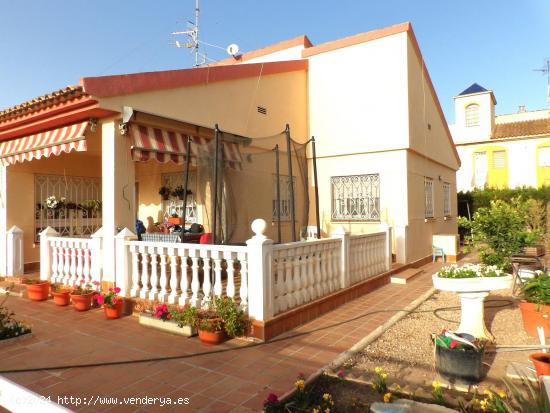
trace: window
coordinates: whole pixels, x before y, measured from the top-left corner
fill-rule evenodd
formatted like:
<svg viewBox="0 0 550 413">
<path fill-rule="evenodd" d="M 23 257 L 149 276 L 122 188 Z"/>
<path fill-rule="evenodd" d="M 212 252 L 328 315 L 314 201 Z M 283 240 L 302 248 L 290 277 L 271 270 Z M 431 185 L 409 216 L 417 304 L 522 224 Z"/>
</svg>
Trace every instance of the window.
<svg viewBox="0 0 550 413">
<path fill-rule="evenodd" d="M 192 192 L 187 196 L 186 218 L 186 222 L 195 223 L 197 222 L 197 205 L 195 195 L 196 197 L 196 174 L 190 171 L 188 181 L 188 189 Z M 161 203 L 162 210 L 165 216 L 170 216 L 176 213 L 179 217 L 183 217 L 183 200 L 170 196 L 169 200 L 162 200 Z M 161 186 L 165 186 L 173 190 L 179 186 L 184 186 L 184 182 L 185 172 L 178 172 L 176 173 L 163 173 L 161 176 Z"/>
<path fill-rule="evenodd" d="M 487 183 L 488 174 L 487 157 L 487 152 L 474 152 L 474 182 L 476 188 L 484 188 Z"/>
<path fill-rule="evenodd" d="M 466 127 L 471 127 L 480 125 L 479 124 L 479 105 L 477 104 L 471 104 L 466 107 L 465 112 L 465 121 Z"/>
<path fill-rule="evenodd" d="M 291 221 L 291 188 L 289 176 L 285 175 L 279 175 L 280 197 L 280 217 L 281 221 Z M 277 179 L 276 175 L 273 175 L 273 186 L 272 217 L 273 221 L 277 221 L 278 217 L 277 210 Z M 293 177 L 294 190 L 296 195 L 296 177 Z"/>
<path fill-rule="evenodd" d="M 433 179 L 426 176 L 424 180 L 425 200 L 425 218 L 434 218 L 434 213 L 433 190 Z"/>
<path fill-rule="evenodd" d="M 42 230 L 49 226 L 58 232 L 60 236 L 75 237 L 89 236 L 102 226 L 101 197 L 101 178 L 65 176 L 61 175 L 41 175 L 35 174 L 34 179 L 35 213 L 35 241 L 39 242 L 39 235 Z"/>
<path fill-rule="evenodd" d="M 332 220 L 380 221 L 380 179 L 379 174 L 369 174 L 367 175 L 359 175 L 331 177 L 332 205 Z"/>
<path fill-rule="evenodd" d="M 450 216 L 451 214 L 451 187 L 450 183 L 444 182 L 443 185 L 444 206 L 444 216 Z"/>
<path fill-rule="evenodd" d="M 493 151 L 493 169 L 505 169 L 506 167 L 506 151 L 503 150 Z"/>
<path fill-rule="evenodd" d="M 547 147 L 541 147 L 538 149 L 539 151 L 538 166 L 543 167 L 550 167 L 550 146 L 545 146 Z"/>
</svg>

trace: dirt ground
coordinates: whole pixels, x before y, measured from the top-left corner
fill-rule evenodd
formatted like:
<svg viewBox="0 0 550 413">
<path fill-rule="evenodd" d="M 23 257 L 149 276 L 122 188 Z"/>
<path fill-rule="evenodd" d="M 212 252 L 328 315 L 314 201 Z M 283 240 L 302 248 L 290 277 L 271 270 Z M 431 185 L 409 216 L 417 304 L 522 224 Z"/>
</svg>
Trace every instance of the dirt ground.
<svg viewBox="0 0 550 413">
<path fill-rule="evenodd" d="M 439 379 L 434 367 L 434 348 L 430 334 L 440 332 L 444 327 L 452 330 L 457 327 L 460 316 L 459 299 L 455 293 L 437 292 L 418 308 L 417 312 L 406 317 L 397 323 L 355 357 L 344 363 L 347 376 L 370 382 L 374 376 L 374 367 L 381 367 L 389 374 L 388 383 L 396 383 L 409 391 L 417 391 L 419 387 L 430 392 L 432 380 Z M 528 355 L 534 351 L 495 352 L 495 345 L 514 345 L 539 344 L 537 339 L 527 335 L 523 329 L 520 311 L 517 307 L 518 300 L 510 296 L 510 290 L 495 291 L 486 299 L 485 310 L 485 321 L 487 327 L 494 337 L 494 344 L 488 346 L 484 359 L 486 377 L 480 384 L 481 391 L 487 387 L 503 387 L 502 379 L 510 362 L 529 363 Z"/>
</svg>

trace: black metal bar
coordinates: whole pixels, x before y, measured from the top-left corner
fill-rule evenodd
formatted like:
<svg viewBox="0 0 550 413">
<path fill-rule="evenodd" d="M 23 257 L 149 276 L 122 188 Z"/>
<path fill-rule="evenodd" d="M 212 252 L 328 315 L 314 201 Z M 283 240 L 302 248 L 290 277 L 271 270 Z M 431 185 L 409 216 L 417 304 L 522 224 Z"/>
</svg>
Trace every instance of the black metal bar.
<svg viewBox="0 0 550 413">
<path fill-rule="evenodd" d="M 213 212 L 212 217 L 213 215 L 212 234 L 212 244 L 216 244 L 217 219 L 218 183 L 218 164 L 219 158 L 218 160 L 219 154 L 219 132 L 218 123 L 215 126 L 215 155 L 214 164 L 215 162 L 214 169 L 214 189 Z"/>
<path fill-rule="evenodd" d="M 189 177 L 190 157 L 191 141 L 191 137 L 188 136 L 186 147 L 186 164 L 184 182 L 184 194 L 183 211 L 182 222 L 181 241 L 183 244 L 185 238 L 184 233 L 185 233 L 186 215 L 186 211 L 188 195 L 188 181 Z"/>
<path fill-rule="evenodd" d="M 313 171 L 314 175 L 315 195 L 315 208 L 316 216 L 317 238 L 320 239 L 321 237 L 320 213 L 319 206 L 319 195 L 318 182 L 317 167 L 316 148 L 316 144 L 314 136 L 312 136 L 311 141 L 312 145 Z"/>
<path fill-rule="evenodd" d="M 276 166 L 275 164 L 276 172 L 276 200 L 277 222 L 277 229 L 278 243 L 281 244 L 281 215 L 280 192 L 280 176 L 279 153 L 279 146 L 277 143 L 274 148 L 275 152 Z"/>
<path fill-rule="evenodd" d="M 291 204 L 290 206 L 291 212 L 291 216 L 292 238 L 295 243 L 297 240 L 296 233 L 295 210 L 295 200 L 294 187 L 292 167 L 291 146 L 290 126 L 287 123 L 285 131 L 287 143 L 288 159 L 289 178 L 290 182 L 289 181 L 290 187 L 290 199 Z"/>
<path fill-rule="evenodd" d="M 219 219 L 220 233 L 223 237 L 224 233 L 223 219 L 222 219 L 224 211 L 223 212 L 224 199 L 223 201 L 224 178 L 224 145 L 222 141 L 220 144 L 220 166 L 221 171 L 219 185 L 219 195 L 218 199 L 220 200 L 220 204 L 218 209 L 219 211 Z M 221 238 L 219 243 L 224 243 L 226 239 Z"/>
</svg>

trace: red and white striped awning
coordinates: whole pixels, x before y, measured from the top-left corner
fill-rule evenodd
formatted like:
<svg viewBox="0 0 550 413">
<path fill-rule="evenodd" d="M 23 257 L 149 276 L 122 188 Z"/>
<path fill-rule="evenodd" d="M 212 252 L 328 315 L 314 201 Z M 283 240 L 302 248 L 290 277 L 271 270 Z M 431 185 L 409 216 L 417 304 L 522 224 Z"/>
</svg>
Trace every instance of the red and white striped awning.
<svg viewBox="0 0 550 413">
<path fill-rule="evenodd" d="M 188 136 L 179 132 L 171 131 L 160 128 L 136 124 L 131 124 L 130 130 L 133 141 L 131 149 L 132 157 L 133 161 L 145 161 L 154 159 L 162 163 L 166 163 L 170 161 L 180 164 L 184 164 L 186 159 L 187 151 L 187 142 Z M 195 136 L 191 136 L 192 141 L 190 154 L 192 162 L 196 165 L 196 159 L 203 154 L 212 157 L 215 151 L 213 140 L 209 140 Z M 230 142 L 223 142 L 223 158 L 226 165 L 235 169 L 241 167 L 242 159 L 238 144 Z"/>
<path fill-rule="evenodd" d="M 86 121 L 57 129 L 7 141 L 0 142 L 0 161 L 3 166 L 13 165 L 18 162 L 29 161 L 33 159 L 47 158 L 51 155 L 59 155 L 62 153 L 68 153 L 72 151 L 82 152 L 87 150 L 87 144 L 84 134 L 90 122 Z"/>
</svg>

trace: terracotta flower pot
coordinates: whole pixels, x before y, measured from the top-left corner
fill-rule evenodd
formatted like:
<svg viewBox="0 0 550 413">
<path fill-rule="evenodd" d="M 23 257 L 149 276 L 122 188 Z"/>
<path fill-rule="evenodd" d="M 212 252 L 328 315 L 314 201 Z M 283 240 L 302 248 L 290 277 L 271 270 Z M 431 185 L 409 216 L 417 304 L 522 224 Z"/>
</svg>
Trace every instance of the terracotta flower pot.
<svg viewBox="0 0 550 413">
<path fill-rule="evenodd" d="M 210 331 L 202 330 L 198 329 L 198 336 L 202 343 L 207 344 L 213 345 L 217 345 L 221 343 L 226 339 L 226 335 L 224 330 Z"/>
<path fill-rule="evenodd" d="M 519 305 L 521 312 L 525 331 L 531 336 L 538 337 L 537 326 L 540 326 L 544 328 L 545 337 L 550 336 L 550 306 L 540 305 L 527 302 L 521 302 Z"/>
<path fill-rule="evenodd" d="M 550 375 L 550 353 L 534 353 L 528 356 L 533 363 L 537 374 L 537 376 Z"/>
<path fill-rule="evenodd" d="M 94 293 L 90 293 L 88 294 L 83 294 L 79 295 L 71 294 L 70 297 L 73 304 L 73 307 L 78 311 L 87 311 L 91 308 L 92 304 L 92 301 Z"/>
<path fill-rule="evenodd" d="M 35 301 L 41 301 L 49 299 L 50 285 L 49 281 L 42 281 L 37 283 L 31 284 L 26 284 L 28 298 Z"/>
<path fill-rule="evenodd" d="M 121 317 L 124 304 L 124 300 L 120 300 L 115 304 L 111 307 L 104 305 L 104 309 L 105 315 L 107 319 L 116 319 Z"/>
<path fill-rule="evenodd" d="M 70 295 L 69 291 L 62 291 L 58 292 L 52 291 L 53 299 L 54 303 L 59 306 L 66 306 L 71 303 L 70 302 Z"/>
</svg>

